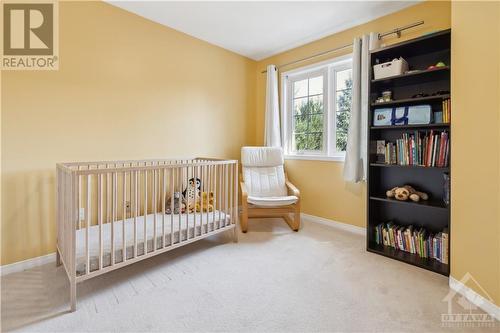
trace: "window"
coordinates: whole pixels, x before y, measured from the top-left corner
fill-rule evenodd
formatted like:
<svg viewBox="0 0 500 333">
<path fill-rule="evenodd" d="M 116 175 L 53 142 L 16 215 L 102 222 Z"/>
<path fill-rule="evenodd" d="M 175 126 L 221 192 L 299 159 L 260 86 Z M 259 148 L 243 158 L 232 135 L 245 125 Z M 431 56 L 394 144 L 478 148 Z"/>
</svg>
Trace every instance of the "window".
<svg viewBox="0 0 500 333">
<path fill-rule="evenodd" d="M 312 67 L 287 72 L 282 74 L 282 97 L 285 140 L 285 152 L 288 158 L 322 159 L 343 160 L 347 144 L 347 134 L 351 105 L 352 79 L 351 58 L 344 58 Z"/>
</svg>

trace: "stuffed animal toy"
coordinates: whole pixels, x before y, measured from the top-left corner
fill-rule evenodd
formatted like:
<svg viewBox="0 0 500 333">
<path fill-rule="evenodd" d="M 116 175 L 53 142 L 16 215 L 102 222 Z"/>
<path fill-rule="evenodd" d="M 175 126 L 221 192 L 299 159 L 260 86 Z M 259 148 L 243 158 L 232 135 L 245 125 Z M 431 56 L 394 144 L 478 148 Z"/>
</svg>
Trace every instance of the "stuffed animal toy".
<svg viewBox="0 0 500 333">
<path fill-rule="evenodd" d="M 419 202 L 421 199 L 424 200 L 428 200 L 428 196 L 426 193 L 415 190 L 412 186 L 406 185 L 405 185 L 401 187 L 395 187 L 385 193 L 388 198 L 394 198 L 401 201 L 405 201 L 409 199 L 415 202 Z"/>
<path fill-rule="evenodd" d="M 213 192 L 208 193 L 206 192 L 201 192 L 201 196 L 198 199 L 195 208 L 197 212 L 202 212 L 200 211 L 207 212 L 212 212 L 213 210 L 214 200 L 214 196 Z"/>
<path fill-rule="evenodd" d="M 201 189 L 202 184 L 200 179 L 198 178 L 192 178 L 190 179 L 189 179 L 187 188 L 182 192 L 183 196 L 185 199 L 187 203 L 188 209 L 190 212 L 193 212 L 196 206 L 196 198 L 199 197 Z"/>
<path fill-rule="evenodd" d="M 174 214 L 184 213 L 186 209 L 186 205 L 185 205 L 183 196 L 182 196 L 181 192 L 174 192 L 173 196 L 174 204 Z M 167 215 L 172 213 L 171 206 L 172 202 L 172 198 L 167 199 L 166 208 L 165 206 Z"/>
</svg>

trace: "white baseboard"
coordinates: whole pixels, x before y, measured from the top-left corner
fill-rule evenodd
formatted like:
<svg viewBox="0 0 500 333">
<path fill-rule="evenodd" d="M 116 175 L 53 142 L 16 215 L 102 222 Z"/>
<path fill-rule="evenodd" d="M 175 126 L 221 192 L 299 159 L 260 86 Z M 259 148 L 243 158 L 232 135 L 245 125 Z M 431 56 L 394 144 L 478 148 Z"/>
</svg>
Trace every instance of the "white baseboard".
<svg viewBox="0 0 500 333">
<path fill-rule="evenodd" d="M 449 279 L 449 286 L 452 290 L 466 298 L 470 302 L 498 320 L 500 320 L 500 307 L 493 303 L 489 300 L 485 298 L 461 282 L 450 276 Z"/>
<path fill-rule="evenodd" d="M 56 259 L 56 255 L 55 252 L 46 255 L 33 258 L 1 266 L 0 267 L 0 276 L 3 276 L 9 274 L 26 270 L 35 267 L 50 263 L 55 263 Z"/>
<path fill-rule="evenodd" d="M 361 235 L 366 235 L 366 229 L 362 227 L 352 225 L 324 218 L 303 213 L 301 213 L 301 217 L 303 220 L 324 225 L 330 227 L 339 229 L 353 233 Z"/>
</svg>

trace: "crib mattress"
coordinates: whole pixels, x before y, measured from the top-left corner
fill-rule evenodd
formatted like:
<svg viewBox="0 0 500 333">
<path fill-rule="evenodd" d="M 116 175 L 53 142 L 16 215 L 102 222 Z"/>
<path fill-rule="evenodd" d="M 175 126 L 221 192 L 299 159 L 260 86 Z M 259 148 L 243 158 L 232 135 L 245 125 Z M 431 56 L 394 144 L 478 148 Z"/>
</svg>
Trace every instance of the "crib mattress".
<svg viewBox="0 0 500 333">
<path fill-rule="evenodd" d="M 179 214 L 165 214 L 163 223 L 163 213 L 156 214 L 156 249 L 163 248 L 163 230 L 165 230 L 165 242 L 168 247 L 173 237 L 173 244 L 226 226 L 231 223 L 230 215 L 217 210 L 207 213 Z M 134 218 L 129 218 L 124 221 L 115 221 L 113 226 L 115 263 L 123 262 L 123 222 L 125 227 L 125 239 L 126 259 L 134 258 Z M 154 243 L 154 214 L 150 214 L 145 217 L 140 215 L 136 220 L 137 256 L 144 255 L 145 242 L 147 247 L 147 252 L 153 251 Z M 76 231 L 76 267 L 77 275 L 85 275 L 86 267 L 86 227 Z M 98 225 L 89 227 L 89 267 L 91 272 L 99 268 L 100 246 Z M 103 267 L 109 266 L 111 262 L 111 223 L 106 223 L 101 226 L 102 230 L 103 256 Z M 144 234 L 146 234 L 146 243 L 144 239 Z M 146 233 L 143 228 L 146 224 Z"/>
</svg>

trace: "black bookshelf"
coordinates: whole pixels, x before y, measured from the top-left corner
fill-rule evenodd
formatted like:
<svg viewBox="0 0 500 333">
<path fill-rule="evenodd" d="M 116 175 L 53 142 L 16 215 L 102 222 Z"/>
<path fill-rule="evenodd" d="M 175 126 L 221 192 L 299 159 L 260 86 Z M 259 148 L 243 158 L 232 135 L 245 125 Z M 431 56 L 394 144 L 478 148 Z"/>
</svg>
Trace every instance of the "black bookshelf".
<svg viewBox="0 0 500 333">
<path fill-rule="evenodd" d="M 369 161 L 367 183 L 367 251 L 400 261 L 444 275 L 449 276 L 449 265 L 430 258 L 422 258 L 417 255 L 375 243 L 375 226 L 390 221 L 398 225 L 423 227 L 434 234 L 446 228 L 451 232 L 450 217 L 450 207 L 443 202 L 444 182 L 444 172 L 450 175 L 451 165 L 444 167 L 407 166 L 381 163 L 377 161 L 376 153 L 372 151 L 373 143 L 378 140 L 393 142 L 404 133 L 412 134 L 416 131 L 433 131 L 437 133 L 447 131 L 451 140 L 450 123 L 436 123 L 420 125 L 385 126 L 373 126 L 373 110 L 382 107 L 394 107 L 410 105 L 430 104 L 433 112 L 442 111 L 442 100 L 450 98 L 450 71 L 451 57 L 450 53 L 451 37 L 451 30 L 444 30 L 375 50 L 371 52 L 371 66 L 402 57 L 408 62 L 411 73 L 380 79 L 373 79 L 373 71 L 370 83 L 370 110 L 368 120 L 368 141 Z M 401 186 L 407 184 L 429 194 L 429 200 L 416 202 L 408 201 L 400 201 L 386 197 L 385 192 L 395 186 Z M 391 90 L 393 101 L 378 103 L 374 101 L 386 90 Z M 426 68 L 440 61 L 444 62 L 447 66 L 429 70 Z M 418 94 L 426 94 L 422 97 L 411 98 Z M 434 93 L 445 92 L 440 95 Z"/>
</svg>

